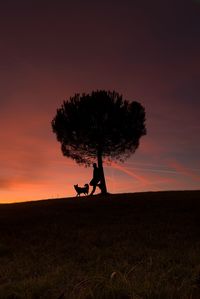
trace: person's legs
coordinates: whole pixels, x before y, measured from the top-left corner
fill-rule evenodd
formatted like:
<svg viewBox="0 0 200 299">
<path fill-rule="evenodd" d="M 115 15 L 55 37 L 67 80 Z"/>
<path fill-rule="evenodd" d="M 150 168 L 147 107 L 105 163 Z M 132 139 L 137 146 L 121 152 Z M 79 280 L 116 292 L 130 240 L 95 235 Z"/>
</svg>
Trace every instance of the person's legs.
<svg viewBox="0 0 200 299">
<path fill-rule="evenodd" d="M 94 179 L 90 182 L 90 186 L 94 187 L 93 188 L 90 194 L 91 195 L 93 195 L 96 190 L 96 187 L 100 187 L 99 188 L 102 192 L 102 186 L 101 181 L 95 181 Z"/>
<path fill-rule="evenodd" d="M 91 191 L 90 195 L 93 195 L 96 189 L 96 186 L 98 185 L 94 184 L 93 187 L 92 191 Z"/>
<path fill-rule="evenodd" d="M 100 181 L 97 185 L 102 192 L 102 185 Z"/>
</svg>

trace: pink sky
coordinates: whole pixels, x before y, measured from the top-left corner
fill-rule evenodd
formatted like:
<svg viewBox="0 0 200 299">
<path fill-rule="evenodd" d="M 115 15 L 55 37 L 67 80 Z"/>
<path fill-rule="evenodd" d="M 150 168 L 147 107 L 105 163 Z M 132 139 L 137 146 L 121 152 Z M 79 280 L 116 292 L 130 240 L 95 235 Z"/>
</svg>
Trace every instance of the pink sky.
<svg viewBox="0 0 200 299">
<path fill-rule="evenodd" d="M 105 167 L 108 189 L 110 193 L 161 190 L 199 189 L 200 183 L 200 114 L 200 91 L 199 87 L 200 71 L 200 6 L 197 1 L 169 1 L 161 6 L 158 1 L 144 1 L 135 5 L 130 1 L 125 2 L 86 1 L 84 5 L 80 0 L 76 4 L 67 4 L 62 1 L 43 5 L 38 1 L 33 2 L 19 1 L 17 6 L 12 2 L 1 4 L 0 17 L 0 29 L 2 38 L 0 80 L 0 199 L 1 203 L 74 196 L 73 184 L 82 185 L 90 181 L 93 169 L 81 167 L 61 155 L 60 146 L 51 130 L 51 122 L 62 102 L 77 92 L 88 92 L 98 89 L 116 90 L 128 100 L 137 100 L 146 108 L 147 120 L 147 136 L 142 137 L 140 146 L 134 155 L 123 164 L 116 162 Z"/>
</svg>

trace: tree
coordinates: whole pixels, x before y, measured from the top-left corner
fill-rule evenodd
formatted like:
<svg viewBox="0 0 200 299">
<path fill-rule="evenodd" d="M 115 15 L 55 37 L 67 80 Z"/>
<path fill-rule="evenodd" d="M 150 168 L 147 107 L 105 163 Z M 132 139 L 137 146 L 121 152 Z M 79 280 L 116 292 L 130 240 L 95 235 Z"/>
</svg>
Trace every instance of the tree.
<svg viewBox="0 0 200 299">
<path fill-rule="evenodd" d="M 108 161 L 115 160 L 119 160 L 123 162 L 127 158 L 138 149 L 140 137 L 146 134 L 145 121 L 145 111 L 143 106 L 139 103 L 135 101 L 131 102 L 123 99 L 123 97 L 114 91 L 97 90 L 93 91 L 89 94 L 76 94 L 68 100 L 64 101 L 61 108 L 57 109 L 57 113 L 55 117 L 52 121 L 52 128 L 57 137 L 57 139 L 61 144 L 61 148 L 63 155 L 71 158 L 79 164 L 90 165 L 97 159 L 99 169 L 101 176 L 102 193 L 107 193 L 106 185 L 103 167 L 103 162 L 106 157 Z"/>
</svg>

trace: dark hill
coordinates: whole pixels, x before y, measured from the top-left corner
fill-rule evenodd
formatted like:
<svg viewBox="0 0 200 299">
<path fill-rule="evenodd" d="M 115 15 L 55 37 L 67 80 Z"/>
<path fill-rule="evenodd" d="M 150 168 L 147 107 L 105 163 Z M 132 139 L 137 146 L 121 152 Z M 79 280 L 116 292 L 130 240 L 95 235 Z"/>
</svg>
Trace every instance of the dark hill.
<svg viewBox="0 0 200 299">
<path fill-rule="evenodd" d="M 200 274 L 200 191 L 171 191 L 167 192 L 156 192 L 109 195 L 105 197 L 98 195 L 91 197 L 86 197 L 50 200 L 13 204 L 0 204 L 0 299 L 15 298 L 57 298 L 63 293 L 63 298 L 74 299 L 122 298 L 173 299 L 200 298 L 199 288 Z"/>
</svg>

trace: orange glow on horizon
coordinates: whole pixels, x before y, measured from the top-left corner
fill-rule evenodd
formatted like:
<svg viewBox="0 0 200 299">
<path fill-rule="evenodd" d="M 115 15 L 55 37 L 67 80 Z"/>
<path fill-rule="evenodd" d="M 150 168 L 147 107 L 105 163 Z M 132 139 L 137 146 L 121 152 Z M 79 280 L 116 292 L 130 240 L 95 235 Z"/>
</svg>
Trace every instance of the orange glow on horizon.
<svg viewBox="0 0 200 299">
<path fill-rule="evenodd" d="M 93 90 L 101 89 L 118 91 L 127 100 L 136 100 L 145 106 L 147 135 L 142 137 L 139 148 L 124 164 L 113 162 L 110 166 L 105 164 L 105 169 L 108 191 L 112 193 L 119 193 L 147 191 L 199 189 L 200 173 L 200 124 L 199 120 L 200 102 L 199 76 L 200 64 L 199 56 L 200 50 L 199 21 L 199 6 L 192 1 L 182 1 L 180 10 L 180 1 L 158 2 L 132 1 L 115 5 L 105 1 L 100 4 L 80 1 L 78 10 L 75 2 L 62 1 L 58 4 L 53 5 L 49 2 L 45 7 L 39 2 L 33 5 L 25 1 L 10 6 L 9 1 L 3 1 L 1 11 L 1 56 L 2 60 L 0 74 L 0 203 L 17 202 L 49 198 L 68 197 L 76 195 L 73 185 L 78 183 L 81 187 L 92 178 L 92 168 L 80 167 L 71 160 L 63 157 L 58 143 L 51 129 L 51 122 L 64 100 L 77 93 L 89 93 Z"/>
</svg>

